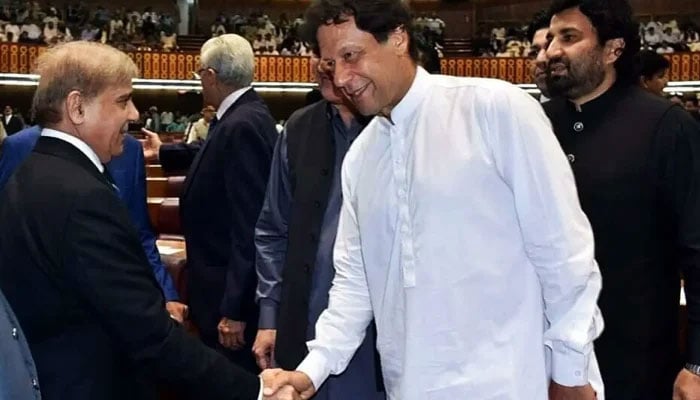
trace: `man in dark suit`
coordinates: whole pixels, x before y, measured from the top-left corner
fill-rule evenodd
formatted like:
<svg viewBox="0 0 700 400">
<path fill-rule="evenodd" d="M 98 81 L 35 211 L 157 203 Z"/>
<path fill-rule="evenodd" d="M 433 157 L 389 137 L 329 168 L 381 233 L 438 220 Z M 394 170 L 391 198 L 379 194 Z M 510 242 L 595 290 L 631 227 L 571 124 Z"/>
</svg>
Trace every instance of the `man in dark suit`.
<svg viewBox="0 0 700 400">
<path fill-rule="evenodd" d="M 0 400 L 40 400 L 41 397 L 36 369 L 27 343 L 21 328 L 10 306 L 0 290 L 0 354 L 3 354 L 0 358 Z"/>
<path fill-rule="evenodd" d="M 137 76 L 137 68 L 128 56 L 109 46 L 88 42 L 71 42 L 42 53 L 38 61 L 39 82 L 34 99 L 35 116 L 43 129 L 32 154 L 15 172 L 0 195 L 0 285 L 24 330 L 37 367 L 42 393 L 45 399 L 154 399 L 155 395 L 151 378 L 169 383 L 198 398 L 260 399 L 259 378 L 235 366 L 188 335 L 165 311 L 164 299 L 125 207 L 119 199 L 111 177 L 103 165 L 123 150 L 123 129 L 128 121 L 138 119 L 138 113 L 131 100 L 132 90 L 131 79 Z"/>
<path fill-rule="evenodd" d="M 162 262 L 156 244 L 156 239 L 153 233 L 148 213 L 146 201 L 146 190 L 145 169 L 142 148 L 139 142 L 131 136 L 125 134 L 122 154 L 113 158 L 105 167 L 111 175 L 118 189 L 119 196 L 127 207 L 131 220 L 137 227 L 142 245 L 158 282 L 163 291 L 166 301 L 166 308 L 173 318 L 181 322 L 187 317 L 187 306 L 179 302 L 179 297 L 171 278 Z M 30 154 L 41 134 L 41 127 L 33 126 L 7 138 L 0 146 L 0 192 L 15 170 Z"/>
<path fill-rule="evenodd" d="M 199 73 L 202 83 L 204 102 L 217 107 L 217 113 L 211 124 L 207 139 L 202 145 L 162 145 L 157 135 L 150 133 L 144 145 L 146 157 L 158 157 L 164 169 L 189 169 L 180 200 L 180 207 L 188 254 L 188 293 L 191 318 L 199 328 L 202 340 L 207 344 L 222 351 L 239 365 L 252 371 L 258 370 L 251 350 L 257 329 L 258 310 L 254 300 L 257 281 L 255 269 L 254 229 L 264 198 L 274 144 L 278 136 L 273 118 L 264 102 L 250 86 L 253 80 L 254 58 L 252 49 L 248 41 L 237 35 L 223 35 L 206 41 L 201 50 L 201 66 Z"/>
<path fill-rule="evenodd" d="M 4 109 L 2 123 L 5 130 L 7 136 L 10 136 L 18 132 L 23 129 L 23 125 L 22 120 L 18 117 L 14 115 L 12 106 L 6 105 Z"/>
</svg>

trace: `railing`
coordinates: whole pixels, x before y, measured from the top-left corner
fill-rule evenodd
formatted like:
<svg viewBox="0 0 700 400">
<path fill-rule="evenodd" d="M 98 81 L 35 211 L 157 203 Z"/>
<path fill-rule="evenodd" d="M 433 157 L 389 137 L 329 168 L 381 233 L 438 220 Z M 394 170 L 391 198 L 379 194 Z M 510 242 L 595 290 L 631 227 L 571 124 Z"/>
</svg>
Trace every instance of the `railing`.
<svg viewBox="0 0 700 400">
<path fill-rule="evenodd" d="M 441 63 L 442 74 L 461 76 L 487 77 L 502 79 L 515 83 L 531 83 L 529 60 L 522 58 L 493 58 L 462 57 L 458 58 L 442 58 Z M 199 53 L 170 53 L 153 51 L 151 52 L 127 52 L 140 69 L 142 79 L 193 79 L 192 72 L 199 69 Z M 255 82 L 294 82 L 307 83 L 313 80 L 309 57 L 283 56 L 256 56 Z M 28 74 L 32 72 L 37 57 L 46 50 L 46 46 L 0 43 L 0 73 L 9 73 Z M 670 81 L 700 81 L 700 53 L 676 53 L 667 56 L 671 62 Z"/>
</svg>

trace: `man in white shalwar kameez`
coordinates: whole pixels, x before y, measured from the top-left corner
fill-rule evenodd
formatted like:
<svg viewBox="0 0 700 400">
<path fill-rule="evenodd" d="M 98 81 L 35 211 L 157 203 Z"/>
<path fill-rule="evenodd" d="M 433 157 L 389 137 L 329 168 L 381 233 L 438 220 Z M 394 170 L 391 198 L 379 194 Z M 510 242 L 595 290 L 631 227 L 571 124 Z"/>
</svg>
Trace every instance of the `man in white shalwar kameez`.
<svg viewBox="0 0 700 400">
<path fill-rule="evenodd" d="M 316 323 L 316 338 L 308 343 L 309 354 L 295 372 L 267 371 L 268 375 L 277 374 L 275 383 L 266 388 L 268 395 L 283 383 L 292 383 L 305 399 L 331 374 L 342 374 L 373 318 L 377 322 L 377 342 L 388 400 L 590 400 L 604 396 L 592 344 L 604 327 L 596 302 L 601 288 L 601 276 L 594 258 L 594 243 L 590 225 L 579 204 L 571 169 L 538 102 L 511 84 L 496 80 L 430 75 L 415 64 L 416 54 L 410 34 L 410 14 L 402 0 L 315 0 L 306 12 L 307 29 L 328 73 L 363 115 L 377 115 L 350 148 L 342 169 L 343 204 L 334 252 L 336 273 L 327 308 Z"/>
</svg>

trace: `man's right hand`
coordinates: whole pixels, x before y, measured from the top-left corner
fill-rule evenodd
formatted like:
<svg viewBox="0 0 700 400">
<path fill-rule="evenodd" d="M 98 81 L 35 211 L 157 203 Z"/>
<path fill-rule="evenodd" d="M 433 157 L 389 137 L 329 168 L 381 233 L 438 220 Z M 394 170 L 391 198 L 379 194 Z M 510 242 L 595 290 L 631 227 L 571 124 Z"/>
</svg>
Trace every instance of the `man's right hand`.
<svg viewBox="0 0 700 400">
<path fill-rule="evenodd" d="M 272 364 L 274 356 L 274 352 L 276 337 L 276 329 L 259 329 L 257 333 L 255 341 L 252 348 L 258 366 L 263 370 L 270 368 L 272 368 Z"/>
<path fill-rule="evenodd" d="M 158 134 L 142 127 L 141 131 L 145 134 L 145 140 L 141 143 L 143 144 L 144 158 L 149 161 L 156 160 L 158 159 L 160 149 L 162 142 Z"/>
<path fill-rule="evenodd" d="M 310 378 L 304 373 L 297 371 L 286 371 L 279 369 L 267 369 L 261 373 L 264 387 L 263 394 L 266 398 L 272 398 L 287 386 L 291 385 L 300 396 L 301 400 L 308 400 L 315 394 L 316 390 Z"/>
</svg>

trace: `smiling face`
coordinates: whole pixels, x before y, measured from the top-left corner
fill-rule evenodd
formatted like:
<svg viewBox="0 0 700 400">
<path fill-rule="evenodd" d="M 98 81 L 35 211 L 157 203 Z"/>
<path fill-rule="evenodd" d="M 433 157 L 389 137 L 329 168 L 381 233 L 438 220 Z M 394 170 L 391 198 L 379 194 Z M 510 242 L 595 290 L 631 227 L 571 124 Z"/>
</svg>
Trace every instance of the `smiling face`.
<svg viewBox="0 0 700 400">
<path fill-rule="evenodd" d="M 591 93 L 602 84 L 615 59 L 611 60 L 605 57 L 606 48 L 599 43 L 596 31 L 588 18 L 577 8 L 573 8 L 554 15 L 551 21 L 549 34 L 550 44 L 547 51 L 548 62 L 547 77 L 547 85 L 552 95 L 562 95 L 570 99 L 576 99 Z"/>
<path fill-rule="evenodd" d="M 358 28 L 353 17 L 348 17 L 348 21 L 337 24 L 328 24 L 320 26 L 317 32 L 321 61 L 333 78 L 333 83 L 354 105 L 361 114 L 366 115 L 384 114 L 389 115 L 391 110 L 401 99 L 412 83 L 413 75 L 405 72 L 412 66 L 405 61 L 410 59 L 408 52 L 408 36 L 404 30 L 398 29 L 389 34 L 388 40 L 384 43 L 379 43 L 373 35 Z"/>
<path fill-rule="evenodd" d="M 138 111 L 132 101 L 132 88 L 130 83 L 126 84 L 108 87 L 92 100 L 84 104 L 83 109 L 84 117 L 78 127 L 79 137 L 89 145 L 98 156 L 101 162 L 106 163 L 123 152 L 123 142 L 128 122 L 137 120 L 139 116 Z"/>
</svg>

